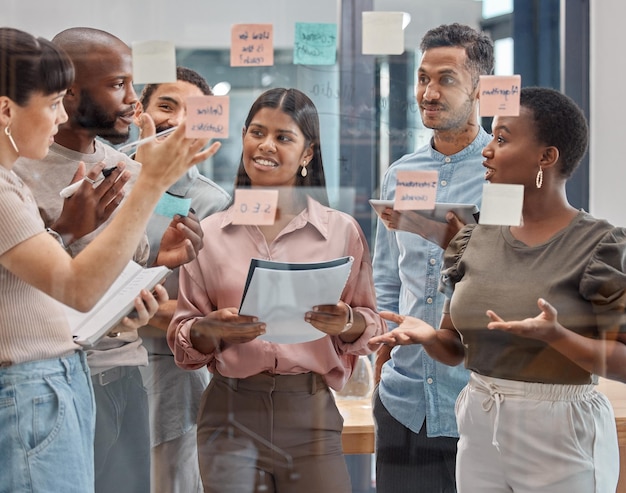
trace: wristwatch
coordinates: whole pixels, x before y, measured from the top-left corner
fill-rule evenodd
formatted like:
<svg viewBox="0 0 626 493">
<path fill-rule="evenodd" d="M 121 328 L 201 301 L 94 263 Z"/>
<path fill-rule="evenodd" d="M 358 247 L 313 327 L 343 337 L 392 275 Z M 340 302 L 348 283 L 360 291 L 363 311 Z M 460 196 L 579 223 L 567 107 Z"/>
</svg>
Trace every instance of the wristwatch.
<svg viewBox="0 0 626 493">
<path fill-rule="evenodd" d="M 62 237 L 59 233 L 52 229 L 48 227 L 47 229 L 46 227 L 46 232 L 50 234 L 63 248 L 64 250 L 68 251 L 68 247 L 65 243 Z"/>
</svg>

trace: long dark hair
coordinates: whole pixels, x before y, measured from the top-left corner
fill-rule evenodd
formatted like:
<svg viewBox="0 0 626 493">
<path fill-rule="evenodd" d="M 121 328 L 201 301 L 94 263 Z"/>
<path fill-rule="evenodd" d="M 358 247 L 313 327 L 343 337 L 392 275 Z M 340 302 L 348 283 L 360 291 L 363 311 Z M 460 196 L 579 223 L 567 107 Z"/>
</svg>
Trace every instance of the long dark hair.
<svg viewBox="0 0 626 493">
<path fill-rule="evenodd" d="M 251 107 L 245 122 L 246 131 L 255 115 L 263 108 L 279 109 L 292 118 L 302 132 L 306 140 L 305 147 L 312 146 L 313 156 L 307 167 L 307 176 L 302 177 L 299 168 L 296 178 L 295 187 L 307 188 L 307 193 L 320 203 L 328 206 L 328 199 L 320 145 L 320 127 L 317 109 L 311 99 L 298 89 L 275 88 L 266 91 L 258 97 Z M 235 188 L 251 187 L 251 181 L 244 168 L 242 153 L 235 183 Z"/>
<path fill-rule="evenodd" d="M 26 105 L 33 93 L 38 92 L 47 95 L 66 90 L 74 81 L 74 68 L 70 59 L 62 50 L 43 38 L 37 38 L 25 32 L 12 28 L 2 27 L 0 31 L 0 96 L 7 96 L 17 104 L 21 106 Z"/>
</svg>

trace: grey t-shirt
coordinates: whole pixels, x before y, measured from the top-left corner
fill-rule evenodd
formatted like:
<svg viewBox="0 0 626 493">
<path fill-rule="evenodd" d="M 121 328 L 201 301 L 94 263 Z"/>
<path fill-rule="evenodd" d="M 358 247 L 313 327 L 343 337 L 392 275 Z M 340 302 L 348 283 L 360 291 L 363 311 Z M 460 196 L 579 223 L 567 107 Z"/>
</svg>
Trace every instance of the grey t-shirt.
<svg viewBox="0 0 626 493">
<path fill-rule="evenodd" d="M 584 212 L 580 212 L 570 224 L 543 244 L 530 247 L 513 237 L 508 227 L 475 225 L 467 226 L 458 233 L 446 250 L 440 288 L 451 298 L 443 311 L 448 312 L 466 347 L 465 363 L 467 368 L 487 376 L 521 381 L 566 384 L 586 384 L 591 382 L 591 375 L 565 356 L 541 341 L 486 328 L 489 321 L 485 311 L 492 310 L 505 320 L 520 320 L 539 315 L 538 299 L 543 298 L 557 309 L 559 322 L 566 328 L 590 338 L 598 338 L 603 330 L 615 324 L 615 318 L 622 315 L 626 292 L 626 229 L 615 227 Z"/>
</svg>

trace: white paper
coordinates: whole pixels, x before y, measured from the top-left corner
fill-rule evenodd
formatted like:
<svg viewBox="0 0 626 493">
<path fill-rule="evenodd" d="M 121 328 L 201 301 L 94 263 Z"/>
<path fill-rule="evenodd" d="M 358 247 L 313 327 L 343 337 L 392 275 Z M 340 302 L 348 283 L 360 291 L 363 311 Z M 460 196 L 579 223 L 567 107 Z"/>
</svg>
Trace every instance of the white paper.
<svg viewBox="0 0 626 493">
<path fill-rule="evenodd" d="M 175 46 L 173 42 L 169 41 L 141 41 L 132 43 L 133 83 L 138 84 L 163 83 L 171 83 L 176 82 L 176 63 Z"/>
<path fill-rule="evenodd" d="M 312 306 L 324 304 L 336 304 L 339 300 L 349 276 L 353 261 L 353 257 L 345 257 L 334 261 L 305 264 L 270 262 L 251 259 L 251 270 L 239 313 L 243 315 L 256 316 L 262 322 L 266 323 L 266 333 L 259 338 L 276 343 L 287 344 L 307 342 L 321 338 L 326 335 L 304 320 L 305 313 L 312 310 Z"/>
<path fill-rule="evenodd" d="M 519 226 L 521 222 L 524 193 L 524 189 L 523 185 L 511 184 L 494 184 L 488 183 L 483 186 L 483 191 L 479 224 L 488 225 L 502 225 Z"/>
<path fill-rule="evenodd" d="M 144 268 L 131 260 L 122 272 L 94 307 L 88 312 L 80 312 L 63 304 L 75 343 L 88 347 L 95 344 L 134 309 L 134 300 L 144 288 L 151 290 L 172 271 L 164 266 Z"/>
</svg>

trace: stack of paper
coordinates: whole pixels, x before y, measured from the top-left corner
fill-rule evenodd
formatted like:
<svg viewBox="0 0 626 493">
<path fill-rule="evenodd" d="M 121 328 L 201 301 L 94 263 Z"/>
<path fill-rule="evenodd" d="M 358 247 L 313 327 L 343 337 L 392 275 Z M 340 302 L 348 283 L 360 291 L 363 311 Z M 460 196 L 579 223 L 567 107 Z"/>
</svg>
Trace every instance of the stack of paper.
<svg viewBox="0 0 626 493">
<path fill-rule="evenodd" d="M 88 312 L 84 313 L 64 305 L 72 333 L 75 342 L 86 347 L 93 346 L 134 309 L 134 301 L 143 288 L 150 291 L 170 274 L 171 270 L 164 266 L 144 268 L 131 260 L 123 271 L 95 306 Z"/>
<path fill-rule="evenodd" d="M 348 279 L 353 261 L 353 257 L 344 257 L 330 261 L 313 263 L 286 263 L 252 259 L 239 313 L 243 315 L 254 316 L 266 324 L 266 333 L 260 338 L 277 343 L 289 344 L 306 342 L 318 339 L 326 335 L 304 320 L 305 313 L 312 310 L 313 306 L 327 304 L 337 304 Z"/>
</svg>

